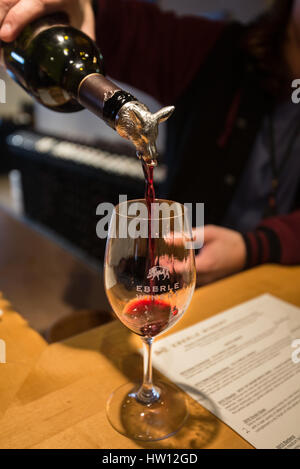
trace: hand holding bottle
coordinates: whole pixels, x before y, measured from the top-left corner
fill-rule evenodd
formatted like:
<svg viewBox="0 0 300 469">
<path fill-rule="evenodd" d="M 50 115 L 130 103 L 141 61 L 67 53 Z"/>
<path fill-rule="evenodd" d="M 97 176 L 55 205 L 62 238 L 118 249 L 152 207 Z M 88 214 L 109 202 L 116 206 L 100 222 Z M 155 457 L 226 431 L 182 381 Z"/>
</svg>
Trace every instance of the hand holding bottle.
<svg viewBox="0 0 300 469">
<path fill-rule="evenodd" d="M 0 40 L 7 42 L 13 41 L 24 28 L 28 24 L 38 18 L 57 11 L 68 13 L 71 25 L 84 32 L 93 39 L 95 39 L 95 20 L 92 5 L 92 0 L 0 0 Z"/>
<path fill-rule="evenodd" d="M 124 138 L 129 140 L 135 145 L 138 156 L 147 164 L 153 166 L 157 164 L 157 156 L 156 142 L 159 124 L 167 120 L 174 111 L 174 107 L 169 107 L 153 114 L 130 93 L 123 90 L 117 85 L 104 77 L 103 56 L 95 43 L 89 35 L 94 35 L 94 18 L 91 0 L 0 0 L 0 40 L 4 41 L 1 53 L 1 63 L 9 72 L 10 76 L 40 103 L 54 111 L 63 112 L 75 112 L 85 107 L 105 121 Z"/>
</svg>

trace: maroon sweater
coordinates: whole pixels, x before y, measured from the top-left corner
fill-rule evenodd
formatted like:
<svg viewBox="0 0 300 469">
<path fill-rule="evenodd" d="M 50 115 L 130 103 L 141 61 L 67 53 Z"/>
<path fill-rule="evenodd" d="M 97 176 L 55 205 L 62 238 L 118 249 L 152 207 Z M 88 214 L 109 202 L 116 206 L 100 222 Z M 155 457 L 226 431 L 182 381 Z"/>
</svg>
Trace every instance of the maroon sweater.
<svg viewBox="0 0 300 469">
<path fill-rule="evenodd" d="M 131 0 L 98 0 L 97 39 L 105 58 L 107 73 L 116 79 L 126 82 L 150 94 L 163 104 L 174 103 L 180 97 L 199 71 L 225 27 L 224 23 L 211 21 L 197 17 L 179 17 L 169 12 L 162 12 L 154 5 L 136 2 Z M 280 250 L 280 262 L 285 265 L 300 264 L 300 209 L 288 215 L 271 218 L 263 221 L 256 231 L 247 234 L 245 238 L 248 254 L 247 266 L 251 267 L 263 263 L 272 262 L 274 258 L 274 250 Z"/>
</svg>

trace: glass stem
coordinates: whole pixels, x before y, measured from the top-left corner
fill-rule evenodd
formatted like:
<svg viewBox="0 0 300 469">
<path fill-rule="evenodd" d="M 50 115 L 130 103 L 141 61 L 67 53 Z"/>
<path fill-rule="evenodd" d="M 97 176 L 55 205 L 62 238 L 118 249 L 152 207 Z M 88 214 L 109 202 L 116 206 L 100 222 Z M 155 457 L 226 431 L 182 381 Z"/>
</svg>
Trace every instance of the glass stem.
<svg viewBox="0 0 300 469">
<path fill-rule="evenodd" d="M 158 390 L 154 387 L 153 383 L 152 370 L 152 349 L 153 339 L 143 339 L 144 349 L 144 374 L 143 383 L 137 394 L 137 397 L 139 401 L 147 405 L 151 404 L 160 398 Z"/>
</svg>

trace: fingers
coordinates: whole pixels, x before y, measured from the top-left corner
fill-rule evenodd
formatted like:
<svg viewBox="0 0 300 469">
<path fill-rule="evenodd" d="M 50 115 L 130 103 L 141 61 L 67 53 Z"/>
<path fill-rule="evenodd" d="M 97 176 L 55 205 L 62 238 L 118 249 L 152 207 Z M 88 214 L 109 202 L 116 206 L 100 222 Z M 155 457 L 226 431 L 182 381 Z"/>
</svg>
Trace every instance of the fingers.
<svg viewBox="0 0 300 469">
<path fill-rule="evenodd" d="M 0 0 L 0 39 L 6 42 L 10 42 L 16 39 L 18 35 L 27 24 L 44 15 L 57 11 L 65 11 L 70 15 L 71 22 L 74 26 L 79 28 L 93 39 L 95 39 L 95 21 L 94 14 L 91 2 L 86 0 L 82 3 L 59 0 Z"/>
<path fill-rule="evenodd" d="M 202 274 L 206 274 L 214 270 L 215 267 L 213 259 L 214 259 L 213 253 L 210 247 L 206 245 L 198 255 L 196 256 L 195 261 L 197 273 Z"/>
<path fill-rule="evenodd" d="M 6 16 L 9 11 L 19 0 L 0 0 L 0 28 Z"/>
<path fill-rule="evenodd" d="M 10 8 L 3 22 L 2 26 L 0 30 L 0 39 L 6 42 L 10 42 L 13 41 L 27 24 L 41 16 L 47 12 L 49 12 L 50 8 L 47 4 L 40 0 L 20 0 L 11 8 Z"/>
<path fill-rule="evenodd" d="M 204 246 L 205 238 L 205 233 L 206 227 L 204 226 L 202 227 L 195 228 L 192 230 L 192 234 L 193 238 L 194 248 L 198 250 L 202 248 Z"/>
<path fill-rule="evenodd" d="M 204 228 L 193 229 L 192 237 L 187 233 L 181 233 L 171 232 L 163 238 L 168 245 L 180 246 L 184 246 L 189 249 L 194 248 L 192 249 L 198 250 L 202 248 L 204 244 Z"/>
<path fill-rule="evenodd" d="M 200 254 L 196 256 L 197 285 L 202 286 L 206 285 L 218 280 L 223 277 L 224 277 L 224 273 L 220 269 L 213 249 L 211 249 L 210 245 L 205 246 Z"/>
<path fill-rule="evenodd" d="M 165 242 L 170 245 L 174 245 L 179 246 L 183 245 L 191 247 L 196 250 L 201 250 L 202 256 L 201 260 L 200 265 L 205 262 L 205 256 L 203 256 L 203 251 L 207 250 L 207 245 L 208 245 L 217 239 L 220 234 L 220 230 L 222 230 L 222 228 L 212 225 L 207 225 L 201 228 L 200 227 L 192 229 L 192 239 L 180 233 L 171 233 L 167 236 L 165 236 Z"/>
</svg>

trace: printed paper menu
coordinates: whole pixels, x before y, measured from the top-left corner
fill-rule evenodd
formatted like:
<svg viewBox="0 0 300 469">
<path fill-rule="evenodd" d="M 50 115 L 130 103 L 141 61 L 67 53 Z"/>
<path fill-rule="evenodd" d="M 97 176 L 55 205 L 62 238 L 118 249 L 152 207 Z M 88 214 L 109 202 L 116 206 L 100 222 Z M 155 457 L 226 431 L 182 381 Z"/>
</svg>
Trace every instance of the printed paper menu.
<svg viewBox="0 0 300 469">
<path fill-rule="evenodd" d="M 154 347 L 154 366 L 166 376 L 185 390 L 202 405 L 212 412 L 255 447 L 261 449 L 300 449 L 300 364 L 292 360 L 293 349 L 292 345 L 295 340 L 300 338 L 300 309 L 269 295 L 264 295 L 160 340 Z M 201 306 L 199 302 L 199 317 L 201 317 Z M 208 409 L 207 402 L 214 404 Z"/>
</svg>

